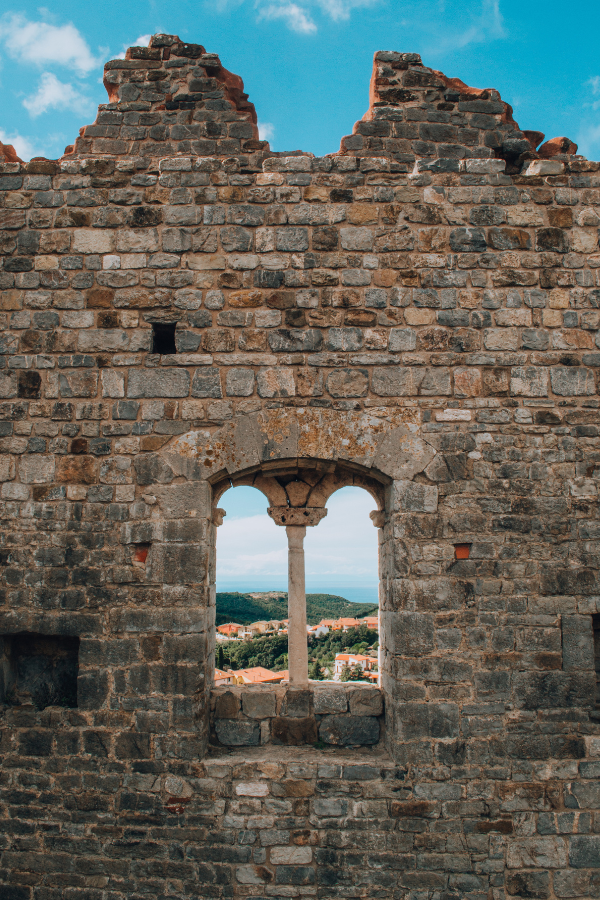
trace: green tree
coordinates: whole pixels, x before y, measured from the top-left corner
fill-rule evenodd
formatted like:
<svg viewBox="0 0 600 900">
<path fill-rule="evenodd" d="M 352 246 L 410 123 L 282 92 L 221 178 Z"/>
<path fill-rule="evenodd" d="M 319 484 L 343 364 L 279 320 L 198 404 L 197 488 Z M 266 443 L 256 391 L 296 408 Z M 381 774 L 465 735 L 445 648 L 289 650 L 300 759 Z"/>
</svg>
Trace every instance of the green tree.
<svg viewBox="0 0 600 900">
<path fill-rule="evenodd" d="M 217 668 L 223 670 L 225 665 L 225 660 L 223 648 L 222 646 L 218 646 L 217 651 Z"/>
<path fill-rule="evenodd" d="M 360 665 L 356 665 L 351 671 L 351 680 L 356 681 L 367 681 L 369 680 L 367 675 Z"/>
<path fill-rule="evenodd" d="M 352 680 L 352 673 L 350 668 L 346 663 L 342 669 L 340 676 L 340 682 L 346 682 Z"/>
<path fill-rule="evenodd" d="M 314 660 L 309 667 L 309 678 L 313 680 L 324 680 L 326 676 L 325 672 L 319 663 L 318 660 Z"/>
</svg>

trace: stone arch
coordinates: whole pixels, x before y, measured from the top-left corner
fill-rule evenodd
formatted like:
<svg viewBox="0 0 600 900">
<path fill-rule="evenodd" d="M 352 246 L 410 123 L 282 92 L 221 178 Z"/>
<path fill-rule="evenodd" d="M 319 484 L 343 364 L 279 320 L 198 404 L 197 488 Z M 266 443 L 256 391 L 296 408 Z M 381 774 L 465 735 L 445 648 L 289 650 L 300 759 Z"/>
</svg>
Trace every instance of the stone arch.
<svg viewBox="0 0 600 900">
<path fill-rule="evenodd" d="M 214 506 L 229 487 L 251 486 L 262 492 L 270 503 L 269 510 L 279 509 L 306 510 L 325 509 L 328 500 L 336 491 L 348 486 L 357 486 L 365 489 L 372 497 L 377 507 L 376 512 L 385 512 L 386 492 L 392 482 L 391 478 L 378 471 L 344 461 L 325 461 L 318 459 L 294 458 L 251 468 L 235 474 L 224 474 L 212 484 Z"/>
<path fill-rule="evenodd" d="M 433 626 L 430 614 L 408 609 L 406 597 L 412 593 L 407 565 L 408 545 L 417 544 L 421 536 L 400 538 L 405 519 L 435 519 L 439 491 L 427 473 L 432 473 L 438 457 L 435 435 L 424 437 L 412 408 L 390 407 L 371 412 L 287 407 L 238 416 L 218 428 L 194 429 L 172 439 L 156 452 L 141 455 L 134 460 L 136 479 L 146 505 L 143 519 L 129 521 L 122 527 L 122 541 L 127 544 L 145 543 L 151 546 L 145 566 L 145 581 L 162 592 L 162 621 L 178 631 L 181 656 L 178 665 L 188 665 L 196 680 L 194 719 L 201 743 L 208 740 L 209 696 L 214 669 L 216 598 L 216 529 L 223 519 L 217 500 L 230 485 L 252 484 L 268 497 L 272 517 L 281 524 L 306 524 L 306 513 L 318 521 L 332 492 L 351 483 L 369 490 L 374 499 L 373 520 L 379 535 L 380 627 L 382 687 L 394 719 L 385 725 L 389 741 L 399 740 L 404 727 L 398 705 L 404 677 L 401 658 L 406 655 L 406 635 L 415 635 L 413 655 L 429 652 L 421 631 L 428 635 Z M 136 612 L 142 631 L 158 612 L 151 609 Z"/>
<path fill-rule="evenodd" d="M 423 473 L 435 461 L 437 449 L 422 434 L 413 409 L 394 406 L 373 412 L 287 407 L 238 416 L 217 429 L 194 429 L 170 440 L 158 452 L 138 458 L 135 463 L 138 484 L 146 486 L 145 500 L 151 505 L 150 518 L 124 526 L 124 541 L 152 541 L 147 580 L 164 585 L 165 606 L 185 606 L 183 627 L 201 635 L 194 644 L 203 647 L 203 670 L 196 721 L 207 739 L 208 699 L 214 668 L 216 592 L 216 528 L 223 520 L 217 501 L 230 485 L 252 484 L 267 496 L 273 518 L 291 515 L 303 517 L 292 522 L 280 519 L 279 524 L 304 524 L 305 514 L 323 516 L 328 498 L 339 488 L 352 484 L 365 488 L 374 498 L 373 520 L 379 531 L 379 566 L 384 675 L 382 687 L 391 700 L 398 680 L 394 651 L 401 605 L 398 583 L 404 572 L 394 540 L 396 521 L 408 510 L 429 514 L 437 508 L 437 488 Z M 175 618 L 182 617 L 182 610 L 175 609 Z"/>
<path fill-rule="evenodd" d="M 413 408 L 392 407 L 373 412 L 359 410 L 347 411 L 301 407 L 284 407 L 237 417 L 214 431 L 199 429 L 190 431 L 171 440 L 157 455 L 179 475 L 187 475 L 214 485 L 226 478 L 271 464 L 275 470 L 278 464 L 292 460 L 314 460 L 325 466 L 329 463 L 343 464 L 360 472 L 393 480 L 411 480 L 431 463 L 437 451 L 420 433 L 419 416 Z"/>
</svg>

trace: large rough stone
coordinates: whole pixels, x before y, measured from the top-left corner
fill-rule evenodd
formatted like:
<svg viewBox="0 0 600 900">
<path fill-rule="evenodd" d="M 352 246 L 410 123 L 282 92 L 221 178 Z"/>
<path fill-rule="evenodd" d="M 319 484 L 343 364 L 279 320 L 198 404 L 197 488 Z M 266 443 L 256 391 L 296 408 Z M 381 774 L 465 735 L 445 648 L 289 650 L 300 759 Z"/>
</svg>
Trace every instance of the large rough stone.
<svg viewBox="0 0 600 900">
<path fill-rule="evenodd" d="M 380 735 L 380 727 L 379 720 L 373 716 L 351 715 L 346 716 L 328 715 L 323 718 L 319 726 L 319 739 L 328 744 L 339 746 L 359 746 L 370 745 L 378 743 Z"/>
<path fill-rule="evenodd" d="M 583 368 L 557 367 L 550 371 L 552 389 L 553 393 L 559 396 L 583 396 L 595 394 L 596 390 L 594 374 L 592 370 Z"/>
<path fill-rule="evenodd" d="M 368 371 L 364 369 L 344 369 L 332 372 L 327 379 L 327 389 L 332 397 L 361 397 L 366 395 L 368 390 Z"/>
<path fill-rule="evenodd" d="M 192 380 L 191 393 L 192 397 L 207 398 L 222 398 L 222 392 L 219 368 L 203 368 L 197 369 Z"/>
<path fill-rule="evenodd" d="M 258 722 L 252 722 L 240 719 L 217 719 L 215 722 L 215 730 L 218 738 L 221 743 L 227 746 L 257 746 L 260 742 L 260 726 Z"/>
<path fill-rule="evenodd" d="M 257 376 L 257 384 L 259 396 L 266 398 L 283 397 L 295 396 L 295 385 L 292 373 L 284 368 L 267 368 L 259 372 Z"/>
<path fill-rule="evenodd" d="M 305 689 L 299 689 L 289 686 L 286 692 L 282 708 L 282 716 L 300 717 L 304 718 L 310 716 L 311 712 L 312 698 L 312 691 Z"/>
<path fill-rule="evenodd" d="M 346 690 L 340 687 L 335 687 L 316 687 L 313 693 L 315 714 L 320 715 L 336 713 L 345 713 L 348 708 L 348 694 Z"/>
<path fill-rule="evenodd" d="M 400 705 L 398 712 L 401 739 L 408 741 L 427 738 L 457 738 L 459 733 L 459 710 L 455 704 L 445 703 L 427 703 L 409 702 Z"/>
<path fill-rule="evenodd" d="M 349 690 L 349 706 L 350 714 L 356 716 L 380 716 L 383 712 L 383 697 L 381 691 L 373 686 L 368 688 L 357 688 Z"/>
<path fill-rule="evenodd" d="M 290 717 L 280 716 L 272 719 L 271 724 L 271 732 L 273 743 L 277 744 L 292 745 L 310 744 L 317 742 L 317 725 L 314 716 L 302 717 Z"/>
<path fill-rule="evenodd" d="M 128 381 L 127 396 L 131 398 L 152 398 L 157 397 L 176 398 L 188 396 L 190 388 L 190 376 L 187 371 L 178 369 L 132 369 L 129 374 Z"/>
<path fill-rule="evenodd" d="M 255 719 L 267 718 L 275 716 L 277 703 L 275 692 L 260 690 L 247 690 L 242 695 L 242 708 L 245 715 Z"/>
<path fill-rule="evenodd" d="M 232 719 L 238 717 L 241 707 L 240 696 L 231 691 L 227 691 L 217 696 L 215 704 L 215 717 L 221 719 Z"/>
</svg>

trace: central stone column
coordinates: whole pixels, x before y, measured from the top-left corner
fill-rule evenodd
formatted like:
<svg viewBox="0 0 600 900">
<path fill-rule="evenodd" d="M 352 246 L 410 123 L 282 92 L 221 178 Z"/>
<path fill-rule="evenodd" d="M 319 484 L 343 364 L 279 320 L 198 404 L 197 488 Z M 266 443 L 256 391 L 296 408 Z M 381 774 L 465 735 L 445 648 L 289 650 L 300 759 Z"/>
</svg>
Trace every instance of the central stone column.
<svg viewBox="0 0 600 900">
<path fill-rule="evenodd" d="M 295 685 L 308 685 L 308 680 L 307 621 L 305 583 L 305 559 L 303 543 L 307 527 L 292 525 L 286 527 L 288 542 L 288 658 L 289 682 Z"/>
<path fill-rule="evenodd" d="M 285 526 L 288 540 L 288 660 L 289 682 L 297 686 L 306 686 L 308 682 L 307 617 L 306 608 L 304 538 L 306 534 L 306 527 L 316 525 L 327 513 L 326 508 L 311 508 L 269 507 L 268 513 L 278 525 Z"/>
</svg>

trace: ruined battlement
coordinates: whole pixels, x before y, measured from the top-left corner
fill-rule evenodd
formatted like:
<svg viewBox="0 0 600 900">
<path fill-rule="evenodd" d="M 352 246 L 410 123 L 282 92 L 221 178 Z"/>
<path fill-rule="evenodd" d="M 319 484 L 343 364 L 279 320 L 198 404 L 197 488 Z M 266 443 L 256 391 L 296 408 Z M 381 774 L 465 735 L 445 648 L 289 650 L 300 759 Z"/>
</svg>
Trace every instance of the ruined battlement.
<svg viewBox="0 0 600 900">
<path fill-rule="evenodd" d="M 109 156 L 137 156 L 153 158 L 188 153 L 200 156 L 233 156 L 243 151 L 254 153 L 268 148 L 268 144 L 259 140 L 255 108 L 244 92 L 242 79 L 224 68 L 216 54 L 207 53 L 200 44 L 185 44 L 175 35 L 153 35 L 149 47 L 130 47 L 124 59 L 111 60 L 104 67 L 104 82 L 110 102 L 100 106 L 95 124 L 84 127 L 72 148 L 67 148 L 67 153 L 78 157 Z"/>
</svg>

